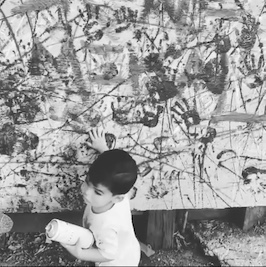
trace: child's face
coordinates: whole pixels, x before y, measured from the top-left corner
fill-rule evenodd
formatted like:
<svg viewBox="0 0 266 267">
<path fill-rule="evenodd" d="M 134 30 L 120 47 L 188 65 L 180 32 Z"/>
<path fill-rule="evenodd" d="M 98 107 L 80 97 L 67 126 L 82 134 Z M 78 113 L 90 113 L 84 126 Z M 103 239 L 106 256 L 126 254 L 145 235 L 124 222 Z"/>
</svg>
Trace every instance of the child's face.
<svg viewBox="0 0 266 267">
<path fill-rule="evenodd" d="M 95 186 L 91 183 L 84 182 L 81 187 L 81 191 L 83 195 L 84 200 L 86 204 L 90 204 L 92 207 L 94 212 L 103 212 L 108 210 L 112 207 L 114 203 L 118 202 L 118 196 L 114 196 L 110 191 L 108 188 L 103 185 L 99 184 L 100 185 Z"/>
</svg>

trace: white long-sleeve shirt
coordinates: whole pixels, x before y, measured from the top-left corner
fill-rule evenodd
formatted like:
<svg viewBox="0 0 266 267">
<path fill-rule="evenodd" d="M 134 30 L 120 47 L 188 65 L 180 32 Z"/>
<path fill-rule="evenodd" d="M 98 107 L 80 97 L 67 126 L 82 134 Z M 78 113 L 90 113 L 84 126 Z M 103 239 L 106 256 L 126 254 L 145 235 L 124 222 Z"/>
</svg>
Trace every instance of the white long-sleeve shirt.
<svg viewBox="0 0 266 267">
<path fill-rule="evenodd" d="M 108 211 L 98 214 L 93 212 L 90 205 L 87 205 L 84 212 L 83 219 L 83 226 L 91 230 L 94 236 L 96 246 L 104 257 L 112 261 L 97 263 L 100 266 L 138 266 L 140 259 L 140 246 L 135 234 L 133 226 L 129 200 L 127 194 L 122 201 L 117 203 Z"/>
</svg>

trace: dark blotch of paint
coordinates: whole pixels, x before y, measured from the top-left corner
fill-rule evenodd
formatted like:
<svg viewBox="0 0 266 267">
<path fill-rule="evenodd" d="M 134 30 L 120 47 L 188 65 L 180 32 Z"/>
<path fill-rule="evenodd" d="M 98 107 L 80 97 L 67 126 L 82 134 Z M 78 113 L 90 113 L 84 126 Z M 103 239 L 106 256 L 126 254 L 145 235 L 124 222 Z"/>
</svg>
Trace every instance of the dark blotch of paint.
<svg viewBox="0 0 266 267">
<path fill-rule="evenodd" d="M 134 31 L 134 35 L 133 39 L 137 39 L 137 41 L 141 41 L 140 40 L 142 36 L 142 32 L 138 29 Z"/>
<path fill-rule="evenodd" d="M 41 66 L 42 64 L 43 66 L 42 60 L 41 62 L 40 57 L 37 45 L 35 44 L 33 47 L 32 53 L 31 57 L 28 62 L 28 67 L 30 75 L 34 76 L 38 76 L 42 75 Z"/>
<path fill-rule="evenodd" d="M 33 208 L 34 208 L 33 202 L 29 201 L 25 201 L 24 199 L 20 199 L 19 203 L 18 204 L 18 208 L 17 212 L 27 212 L 31 213 Z"/>
<path fill-rule="evenodd" d="M 208 126 L 206 135 L 200 138 L 200 141 L 206 145 L 208 143 L 214 142 L 213 141 L 216 136 L 216 133 L 217 135 L 216 129 L 212 128 L 213 127 L 209 127 Z"/>
<path fill-rule="evenodd" d="M 175 47 L 175 44 L 170 44 L 167 48 L 165 53 L 164 56 L 165 59 L 169 57 L 170 56 L 174 59 L 178 58 L 182 55 L 181 50 L 177 50 Z"/>
<path fill-rule="evenodd" d="M 244 184 L 249 184 L 251 181 L 252 180 L 247 177 L 252 174 L 262 173 L 266 174 L 266 170 L 262 169 L 259 169 L 253 166 L 250 166 L 246 168 L 242 171 L 242 176 L 244 180 Z"/>
<path fill-rule="evenodd" d="M 62 158 L 66 161 L 70 161 L 72 162 L 76 160 L 77 152 L 77 150 L 71 146 L 67 146 L 67 148 L 66 146 L 62 154 Z"/>
<path fill-rule="evenodd" d="M 147 88 L 151 97 L 155 97 L 156 99 L 156 93 L 158 93 L 159 97 L 159 101 L 165 101 L 174 97 L 178 94 L 178 90 L 176 86 L 173 81 L 171 81 L 167 80 L 167 77 L 160 78 L 157 76 L 153 76 L 148 83 L 146 83 Z"/>
<path fill-rule="evenodd" d="M 23 177 L 25 181 L 29 181 L 31 177 L 30 172 L 27 170 L 23 168 L 23 169 L 20 170 L 20 174 L 22 178 Z"/>
<path fill-rule="evenodd" d="M 9 112 L 8 114 L 10 118 L 14 124 L 25 123 L 33 122 L 36 116 L 40 111 L 41 110 L 39 104 L 39 93 L 37 92 L 33 92 L 25 93 L 21 91 L 17 91 L 13 88 L 15 80 L 15 79 L 12 81 L 10 80 L 7 85 L 9 86 L 4 89 L 10 89 L 10 90 L 7 95 L 5 93 L 3 98 L 5 102 L 5 105 L 9 108 Z"/>
<path fill-rule="evenodd" d="M 98 30 L 94 35 L 94 40 L 98 41 L 99 40 L 103 37 L 104 34 L 102 30 Z"/>
<path fill-rule="evenodd" d="M 7 124 L 4 124 L 0 132 L 0 154 L 6 155 L 10 155 L 9 156 L 13 153 L 14 149 L 14 146 L 17 140 L 17 135 L 15 129 L 15 127 L 11 124 Z"/>
<path fill-rule="evenodd" d="M 224 53 L 220 56 L 209 61 L 205 64 L 204 69 L 203 69 L 201 74 L 197 75 L 198 78 L 203 80 L 206 84 L 207 89 L 213 93 L 214 94 L 222 94 L 225 89 L 227 75 L 229 70 L 228 65 L 226 58 L 227 57 Z"/>
<path fill-rule="evenodd" d="M 246 51 L 250 51 L 254 46 L 256 42 L 257 38 L 257 32 L 260 24 L 258 23 L 260 22 L 254 22 L 257 20 L 249 15 L 249 17 L 247 18 L 243 17 L 243 22 L 244 20 L 243 26 L 241 32 L 240 38 L 238 39 L 238 43 L 239 47 L 240 47 L 246 50 Z"/>
<path fill-rule="evenodd" d="M 147 111 L 145 111 L 144 117 L 140 119 L 139 123 L 141 123 L 145 126 L 152 128 L 152 127 L 156 127 L 158 123 L 160 115 L 163 111 L 164 109 L 161 105 L 157 106 L 157 112 L 155 113 Z"/>
<path fill-rule="evenodd" d="M 105 80 L 109 80 L 115 77 L 116 75 L 117 77 L 118 71 L 117 67 L 115 63 L 106 63 L 101 66 L 101 67 L 103 75 L 103 79 Z"/>
<path fill-rule="evenodd" d="M 130 122 L 128 118 L 129 111 L 128 109 L 116 108 L 115 109 L 114 102 L 111 102 L 111 107 L 113 115 L 113 117 L 112 115 L 113 120 L 122 125 L 126 125 L 131 123 Z"/>
<path fill-rule="evenodd" d="M 263 85 L 264 81 L 257 75 L 254 76 L 254 81 L 251 83 L 247 83 L 247 84 L 250 89 L 254 89 Z"/>
<path fill-rule="evenodd" d="M 160 59 L 160 54 L 158 53 L 150 53 L 144 60 L 145 67 L 146 67 L 149 72 L 157 72 L 162 70 L 163 68 L 163 63 Z"/>
<path fill-rule="evenodd" d="M 217 39 L 217 47 L 218 53 L 227 53 L 231 48 L 231 43 L 230 38 L 229 36 L 225 36 L 221 37 L 219 36 Z"/>
<path fill-rule="evenodd" d="M 143 109 L 144 115 L 135 117 L 129 116 L 130 109 L 128 108 L 124 110 L 122 108 L 118 108 L 116 109 L 113 102 L 111 102 L 111 108 L 113 112 L 113 120 L 119 124 L 121 125 L 138 124 L 142 124 L 145 126 L 152 128 L 152 127 L 156 127 L 158 123 L 160 115 L 163 111 L 165 109 L 161 106 L 159 104 L 156 108 L 156 112 L 152 111 L 147 111 L 146 112 L 145 107 L 143 104 Z"/>
<path fill-rule="evenodd" d="M 111 133 L 106 133 L 105 136 L 106 142 L 109 149 L 112 149 L 110 148 L 115 147 L 116 139 L 115 135 L 114 135 Z"/>
<path fill-rule="evenodd" d="M 32 150 L 36 148 L 39 142 L 39 138 L 36 134 L 29 132 L 23 133 L 16 129 L 15 126 L 9 123 L 5 123 L 0 131 L 0 154 L 8 155 L 11 156 L 15 149 L 15 145 L 20 147 L 20 153 L 28 150 Z"/>
<path fill-rule="evenodd" d="M 118 9 L 114 10 L 114 17 L 116 20 L 117 24 L 120 24 L 126 22 L 131 22 L 135 23 L 137 19 L 138 15 L 138 11 L 137 10 L 133 10 L 130 8 L 128 7 L 127 9 L 125 6 L 121 6 L 120 9 Z"/>
<path fill-rule="evenodd" d="M 181 115 L 181 117 L 184 121 L 187 127 L 188 128 L 193 125 L 197 125 L 199 124 L 201 120 L 199 115 L 197 111 L 193 109 L 194 110 L 190 110 L 185 112 Z"/>
<path fill-rule="evenodd" d="M 27 170 L 23 169 L 21 171 L 20 169 L 20 174 L 22 177 L 26 177 L 26 176 L 28 172 Z"/>
<path fill-rule="evenodd" d="M 35 134 L 31 132 L 26 132 L 28 133 L 23 133 L 22 135 L 23 139 L 22 137 L 22 143 L 23 151 L 36 149 L 37 145 L 38 147 L 39 141 L 39 137 Z"/>
</svg>

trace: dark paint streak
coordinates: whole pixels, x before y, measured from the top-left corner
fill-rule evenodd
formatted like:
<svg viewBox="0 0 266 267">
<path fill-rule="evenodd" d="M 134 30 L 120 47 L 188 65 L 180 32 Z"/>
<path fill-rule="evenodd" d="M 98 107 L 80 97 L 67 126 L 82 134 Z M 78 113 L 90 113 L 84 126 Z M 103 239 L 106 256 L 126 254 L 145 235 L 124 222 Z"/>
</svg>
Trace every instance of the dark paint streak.
<svg viewBox="0 0 266 267">
<path fill-rule="evenodd" d="M 234 153 L 232 154 L 236 155 L 236 152 L 234 150 L 230 149 L 226 149 L 222 151 L 217 154 L 217 159 L 221 159 L 222 156 L 227 153 Z"/>
</svg>

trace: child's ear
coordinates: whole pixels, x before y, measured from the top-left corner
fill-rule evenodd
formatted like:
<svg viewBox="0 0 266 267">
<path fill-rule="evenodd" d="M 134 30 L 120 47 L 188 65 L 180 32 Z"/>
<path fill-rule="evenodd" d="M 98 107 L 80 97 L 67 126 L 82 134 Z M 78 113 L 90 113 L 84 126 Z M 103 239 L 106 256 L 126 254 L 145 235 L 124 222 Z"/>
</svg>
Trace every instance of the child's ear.
<svg viewBox="0 0 266 267">
<path fill-rule="evenodd" d="M 115 195 L 113 198 L 113 202 L 116 203 L 120 202 L 124 199 L 124 195 Z"/>
</svg>

